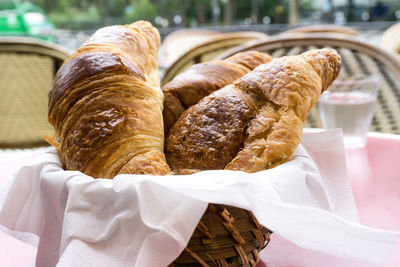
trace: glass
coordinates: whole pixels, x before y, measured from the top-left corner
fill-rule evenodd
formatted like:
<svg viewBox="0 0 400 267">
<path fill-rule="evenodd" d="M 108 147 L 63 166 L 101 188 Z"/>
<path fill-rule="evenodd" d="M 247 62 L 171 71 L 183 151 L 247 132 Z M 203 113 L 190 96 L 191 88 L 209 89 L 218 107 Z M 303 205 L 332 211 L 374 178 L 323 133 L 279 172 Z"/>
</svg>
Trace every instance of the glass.
<svg viewBox="0 0 400 267">
<path fill-rule="evenodd" d="M 364 147 L 367 140 L 367 133 L 373 117 L 374 105 L 377 97 L 377 93 L 379 85 L 379 79 L 376 77 L 356 77 L 336 80 L 321 96 L 319 100 L 319 111 L 324 129 L 332 129 L 341 128 L 343 132 L 345 147 L 349 148 Z"/>
</svg>

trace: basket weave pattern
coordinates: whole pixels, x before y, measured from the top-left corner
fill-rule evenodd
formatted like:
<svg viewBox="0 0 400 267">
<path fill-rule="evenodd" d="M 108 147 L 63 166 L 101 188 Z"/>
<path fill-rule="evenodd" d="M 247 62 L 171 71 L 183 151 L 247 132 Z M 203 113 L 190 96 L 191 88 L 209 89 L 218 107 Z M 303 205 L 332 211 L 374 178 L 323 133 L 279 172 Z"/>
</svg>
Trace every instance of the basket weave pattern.
<svg viewBox="0 0 400 267">
<path fill-rule="evenodd" d="M 196 228 L 186 248 L 181 254 L 170 266 L 176 267 L 187 266 L 221 266 L 225 267 L 248 266 L 254 267 L 258 261 L 258 252 L 266 246 L 270 239 L 270 231 L 259 224 L 253 214 L 246 210 L 230 206 L 215 204 L 210 204 Z"/>
</svg>

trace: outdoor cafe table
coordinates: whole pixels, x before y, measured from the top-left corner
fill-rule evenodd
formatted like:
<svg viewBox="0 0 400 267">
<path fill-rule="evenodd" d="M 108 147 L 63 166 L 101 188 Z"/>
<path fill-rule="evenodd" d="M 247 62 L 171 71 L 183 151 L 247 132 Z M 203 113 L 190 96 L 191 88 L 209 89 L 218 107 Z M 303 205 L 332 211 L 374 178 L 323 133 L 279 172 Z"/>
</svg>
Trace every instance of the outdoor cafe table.
<svg viewBox="0 0 400 267">
<path fill-rule="evenodd" d="M 400 231 L 400 135 L 369 133 L 366 148 L 346 150 L 346 158 L 348 173 L 361 223 L 365 225 L 382 229 Z M 273 233 L 270 244 L 260 253 L 260 261 L 257 267 L 289 266 L 302 267 L 322 266 L 327 267 L 366 267 L 371 265 L 306 250 L 284 240 Z M 12 266 L 34 266 L 36 249 L 0 231 L 0 265 L 5 267 Z M 0 162 L 0 191 L 5 177 L 10 175 L 25 161 L 30 158 L 33 154 L 26 154 L 18 158 Z M 400 240 L 397 240 L 396 248 L 388 262 L 382 266 L 387 267 L 400 266 Z"/>
</svg>

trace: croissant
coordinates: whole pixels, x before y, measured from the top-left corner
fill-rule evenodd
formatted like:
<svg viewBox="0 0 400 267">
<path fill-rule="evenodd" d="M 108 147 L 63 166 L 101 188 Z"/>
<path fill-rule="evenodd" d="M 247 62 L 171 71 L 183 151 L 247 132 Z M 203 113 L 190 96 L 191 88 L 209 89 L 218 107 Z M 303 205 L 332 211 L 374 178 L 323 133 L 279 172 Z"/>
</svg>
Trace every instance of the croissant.
<svg viewBox="0 0 400 267">
<path fill-rule="evenodd" d="M 166 141 L 166 158 L 172 170 L 177 173 L 186 173 L 191 171 L 211 169 L 224 169 L 254 172 L 274 167 L 289 160 L 300 141 L 304 121 L 308 113 L 318 100 L 319 96 L 333 81 L 338 75 L 341 65 L 341 58 L 335 50 L 328 49 L 311 50 L 300 55 L 276 58 L 266 64 L 262 64 L 249 73 L 238 79 L 234 83 L 214 92 L 184 112 L 171 129 Z"/>
<path fill-rule="evenodd" d="M 160 37 L 158 32 L 149 22 L 139 21 L 132 24 L 123 26 L 111 26 L 100 29 L 81 47 L 76 50 L 57 72 L 53 89 L 50 94 L 48 119 L 55 129 L 55 139 L 48 138 L 49 142 L 56 146 L 65 169 L 81 171 L 88 175 L 95 177 L 111 178 L 120 173 L 165 175 L 170 172 L 163 152 L 164 138 L 162 113 L 163 105 L 163 94 L 160 88 L 156 58 L 160 44 Z"/>
<path fill-rule="evenodd" d="M 197 103 L 203 98 L 213 92 L 233 82 L 240 77 L 252 70 L 259 65 L 265 63 L 269 62 L 272 58 L 267 54 L 256 51 L 250 51 L 236 54 L 224 60 L 217 60 L 193 65 L 184 72 L 176 77 L 162 88 L 164 95 L 164 108 L 163 112 L 165 132 L 166 135 L 172 126 L 178 119 L 181 114 L 189 107 Z"/>
</svg>

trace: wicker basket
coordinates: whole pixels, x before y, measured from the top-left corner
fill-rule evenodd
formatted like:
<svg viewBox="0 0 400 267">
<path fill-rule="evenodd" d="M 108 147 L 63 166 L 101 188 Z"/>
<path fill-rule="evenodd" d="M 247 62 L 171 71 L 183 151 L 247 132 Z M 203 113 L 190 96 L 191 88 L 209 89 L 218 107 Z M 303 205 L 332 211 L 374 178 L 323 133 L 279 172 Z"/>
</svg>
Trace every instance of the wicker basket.
<svg viewBox="0 0 400 267">
<path fill-rule="evenodd" d="M 252 213 L 246 210 L 234 207 L 214 204 L 210 204 L 196 228 L 186 248 L 181 254 L 170 266 L 178 267 L 185 266 L 227 266 L 231 267 L 242 266 L 255 266 L 258 261 L 258 252 L 264 248 L 268 243 L 270 239 L 269 237 L 271 233 L 268 229 L 260 225 Z"/>
</svg>

